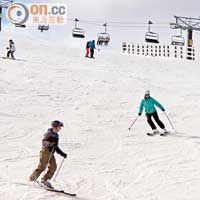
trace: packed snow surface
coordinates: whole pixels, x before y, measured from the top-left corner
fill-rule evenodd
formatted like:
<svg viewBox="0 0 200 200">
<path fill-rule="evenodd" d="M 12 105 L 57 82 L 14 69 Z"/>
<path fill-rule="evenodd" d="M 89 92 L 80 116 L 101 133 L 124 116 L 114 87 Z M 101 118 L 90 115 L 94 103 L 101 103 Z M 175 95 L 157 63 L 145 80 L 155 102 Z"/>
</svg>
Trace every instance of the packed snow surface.
<svg viewBox="0 0 200 200">
<path fill-rule="evenodd" d="M 88 59 L 84 57 L 84 48 L 72 48 L 65 43 L 61 44 L 42 42 L 31 37 L 19 37 L 15 39 L 17 48 L 16 61 L 0 59 L 0 121 L 1 125 L 0 144 L 0 168 L 1 172 L 0 179 L 0 200 L 60 200 L 65 199 L 100 200 L 200 200 L 200 131 L 199 124 L 200 102 L 200 83 L 199 79 L 200 67 L 198 60 L 194 61 L 170 59 L 159 59 L 124 55 L 118 51 L 104 50 L 95 52 L 96 59 Z M 69 192 L 77 193 L 77 197 L 73 198 L 55 194 L 33 186 L 28 183 L 28 177 L 36 167 L 38 163 L 42 137 L 45 132 L 50 126 L 50 122 L 55 119 L 63 121 L 65 126 L 60 133 L 60 147 L 68 156 L 56 180 L 52 184 Z M 128 128 L 137 116 L 139 105 L 146 89 L 151 90 L 151 95 L 163 105 L 175 127 L 175 132 L 171 127 L 164 113 L 158 109 L 159 116 L 171 134 L 165 137 L 155 136 L 149 137 L 145 134 L 150 131 L 144 113 L 129 132 Z M 4 36 L 4 46 L 0 49 L 1 55 L 5 54 L 5 49 L 8 37 Z M 63 159 L 56 155 L 58 167 Z"/>
</svg>

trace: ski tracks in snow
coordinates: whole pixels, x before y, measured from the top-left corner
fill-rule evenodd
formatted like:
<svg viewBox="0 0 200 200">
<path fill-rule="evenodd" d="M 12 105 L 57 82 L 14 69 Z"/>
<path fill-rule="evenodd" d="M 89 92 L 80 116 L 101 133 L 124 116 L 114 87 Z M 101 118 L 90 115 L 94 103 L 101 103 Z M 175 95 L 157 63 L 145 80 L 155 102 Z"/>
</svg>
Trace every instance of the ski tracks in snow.
<svg viewBox="0 0 200 200">
<path fill-rule="evenodd" d="M 187 68 L 187 64 L 182 65 L 181 61 L 169 61 L 138 58 L 125 56 L 108 52 L 97 54 L 96 60 L 82 59 L 82 53 L 77 50 L 64 52 L 42 47 L 30 55 L 30 62 L 20 63 L 16 61 L 1 67 L 1 86 L 0 90 L 1 100 L 1 106 L 0 120 L 2 125 L 0 169 L 3 173 L 0 178 L 0 197 L 4 200 L 21 200 L 66 199 L 66 197 L 58 196 L 39 189 L 11 184 L 20 180 L 26 180 L 32 171 L 37 165 L 42 136 L 49 124 L 54 118 L 63 119 L 66 125 L 61 134 L 61 148 L 67 152 L 69 156 L 64 165 L 57 180 L 66 191 L 75 192 L 84 199 L 89 200 L 177 200 L 199 200 L 200 174 L 199 170 L 200 156 L 198 137 L 187 134 L 177 134 L 164 137 L 157 136 L 153 137 L 147 137 L 145 131 L 146 123 L 145 119 L 138 120 L 132 130 L 128 132 L 128 123 L 133 113 L 137 112 L 137 107 L 145 89 L 151 89 L 160 99 L 168 95 L 163 101 L 171 110 L 177 108 L 171 116 L 176 119 L 176 123 L 188 130 L 189 126 L 187 122 L 194 120 L 191 113 L 187 112 L 182 115 L 185 110 L 185 96 L 189 103 L 187 110 L 191 109 L 194 114 L 194 106 L 190 107 L 193 102 L 193 97 L 185 95 L 182 87 L 194 94 L 199 85 L 192 82 L 198 74 L 197 67 L 193 66 L 194 71 L 190 80 L 195 86 L 195 90 L 189 91 L 190 87 L 184 78 L 192 70 Z M 198 119 L 190 127 L 198 125 Z M 182 96 L 176 97 L 179 90 Z M 182 67 L 186 67 L 186 72 L 182 71 Z M 23 53 L 27 55 L 29 51 Z"/>
</svg>

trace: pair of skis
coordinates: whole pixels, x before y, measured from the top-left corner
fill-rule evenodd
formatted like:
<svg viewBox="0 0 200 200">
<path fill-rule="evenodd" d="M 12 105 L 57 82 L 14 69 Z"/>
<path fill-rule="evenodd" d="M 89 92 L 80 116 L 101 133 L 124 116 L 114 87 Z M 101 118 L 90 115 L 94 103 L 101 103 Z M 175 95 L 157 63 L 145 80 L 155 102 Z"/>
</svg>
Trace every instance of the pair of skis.
<svg viewBox="0 0 200 200">
<path fill-rule="evenodd" d="M 45 186 L 41 183 L 38 181 L 34 181 L 34 184 L 31 184 L 19 182 L 12 183 L 14 184 L 24 186 L 30 186 L 36 188 L 45 189 L 47 191 L 56 193 L 67 196 L 75 197 L 78 196 L 74 193 L 69 193 L 63 190 L 56 189 L 54 188 L 50 188 Z"/>
<path fill-rule="evenodd" d="M 0 58 L 5 59 L 16 60 L 15 58 L 6 57 L 2 57 Z"/>
<path fill-rule="evenodd" d="M 171 133 L 168 131 L 166 132 L 160 133 L 162 132 L 154 133 L 147 133 L 148 136 L 153 136 L 159 134 L 161 136 L 165 136 Z"/>
</svg>

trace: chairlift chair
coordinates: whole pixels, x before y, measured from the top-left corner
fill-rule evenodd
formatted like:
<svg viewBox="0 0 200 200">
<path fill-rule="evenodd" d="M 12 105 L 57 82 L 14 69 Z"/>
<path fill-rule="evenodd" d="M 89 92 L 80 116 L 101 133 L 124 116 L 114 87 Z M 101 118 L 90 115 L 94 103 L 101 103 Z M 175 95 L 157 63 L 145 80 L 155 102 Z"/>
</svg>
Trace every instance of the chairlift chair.
<svg viewBox="0 0 200 200">
<path fill-rule="evenodd" d="M 72 36 L 76 38 L 85 38 L 85 31 L 83 29 L 76 27 L 72 30 Z"/>
<path fill-rule="evenodd" d="M 3 8 L 7 9 L 7 8 L 10 6 L 6 5 L 1 6 L 0 4 L 0 7 Z"/>
<path fill-rule="evenodd" d="M 107 46 L 110 40 L 110 35 L 107 33 L 99 33 L 98 35 L 98 39 L 97 44 L 99 45 L 103 45 L 103 44 Z"/>
<path fill-rule="evenodd" d="M 149 20 L 148 23 L 148 32 L 146 32 L 145 37 L 145 41 L 149 43 L 159 43 L 159 37 L 158 33 L 152 32 L 151 31 L 151 25 L 154 23 Z"/>
<path fill-rule="evenodd" d="M 20 28 L 26 28 L 26 25 L 24 24 L 15 24 L 15 27 Z"/>
<path fill-rule="evenodd" d="M 185 40 L 183 36 L 179 35 L 175 36 L 172 36 L 172 38 L 171 45 L 184 46 L 185 44 Z"/>
<path fill-rule="evenodd" d="M 44 30 L 47 31 L 49 30 L 49 25 L 39 25 L 38 27 L 38 31 L 39 29 L 42 33 Z"/>
<path fill-rule="evenodd" d="M 72 36 L 75 38 L 85 38 L 85 33 L 84 29 L 80 28 L 78 28 L 77 24 L 79 21 L 76 17 L 74 21 L 75 22 L 75 26 L 72 31 Z"/>
<path fill-rule="evenodd" d="M 107 46 L 110 41 L 110 36 L 107 32 L 107 23 L 104 23 L 103 26 L 105 28 L 104 32 L 98 34 L 98 38 L 97 45 L 99 46 L 103 45 Z"/>
<path fill-rule="evenodd" d="M 146 33 L 145 36 L 145 41 L 149 43 L 159 43 L 159 35 L 157 33 L 151 32 L 150 31 Z"/>
</svg>

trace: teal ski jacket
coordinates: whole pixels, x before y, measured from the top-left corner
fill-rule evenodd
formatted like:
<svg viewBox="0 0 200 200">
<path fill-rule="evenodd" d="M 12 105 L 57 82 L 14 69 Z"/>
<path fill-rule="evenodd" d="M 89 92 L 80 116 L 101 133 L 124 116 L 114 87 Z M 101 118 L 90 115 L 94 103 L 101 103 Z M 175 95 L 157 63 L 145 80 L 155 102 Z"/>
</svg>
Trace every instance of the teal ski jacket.
<svg viewBox="0 0 200 200">
<path fill-rule="evenodd" d="M 151 114 L 155 112 L 156 110 L 155 105 L 161 109 L 162 110 L 164 110 L 164 108 L 158 101 L 157 102 L 154 98 L 150 97 L 147 99 L 145 98 L 141 101 L 139 109 L 139 113 L 142 113 L 144 108 L 145 108 L 145 113 L 147 114 Z"/>
</svg>

